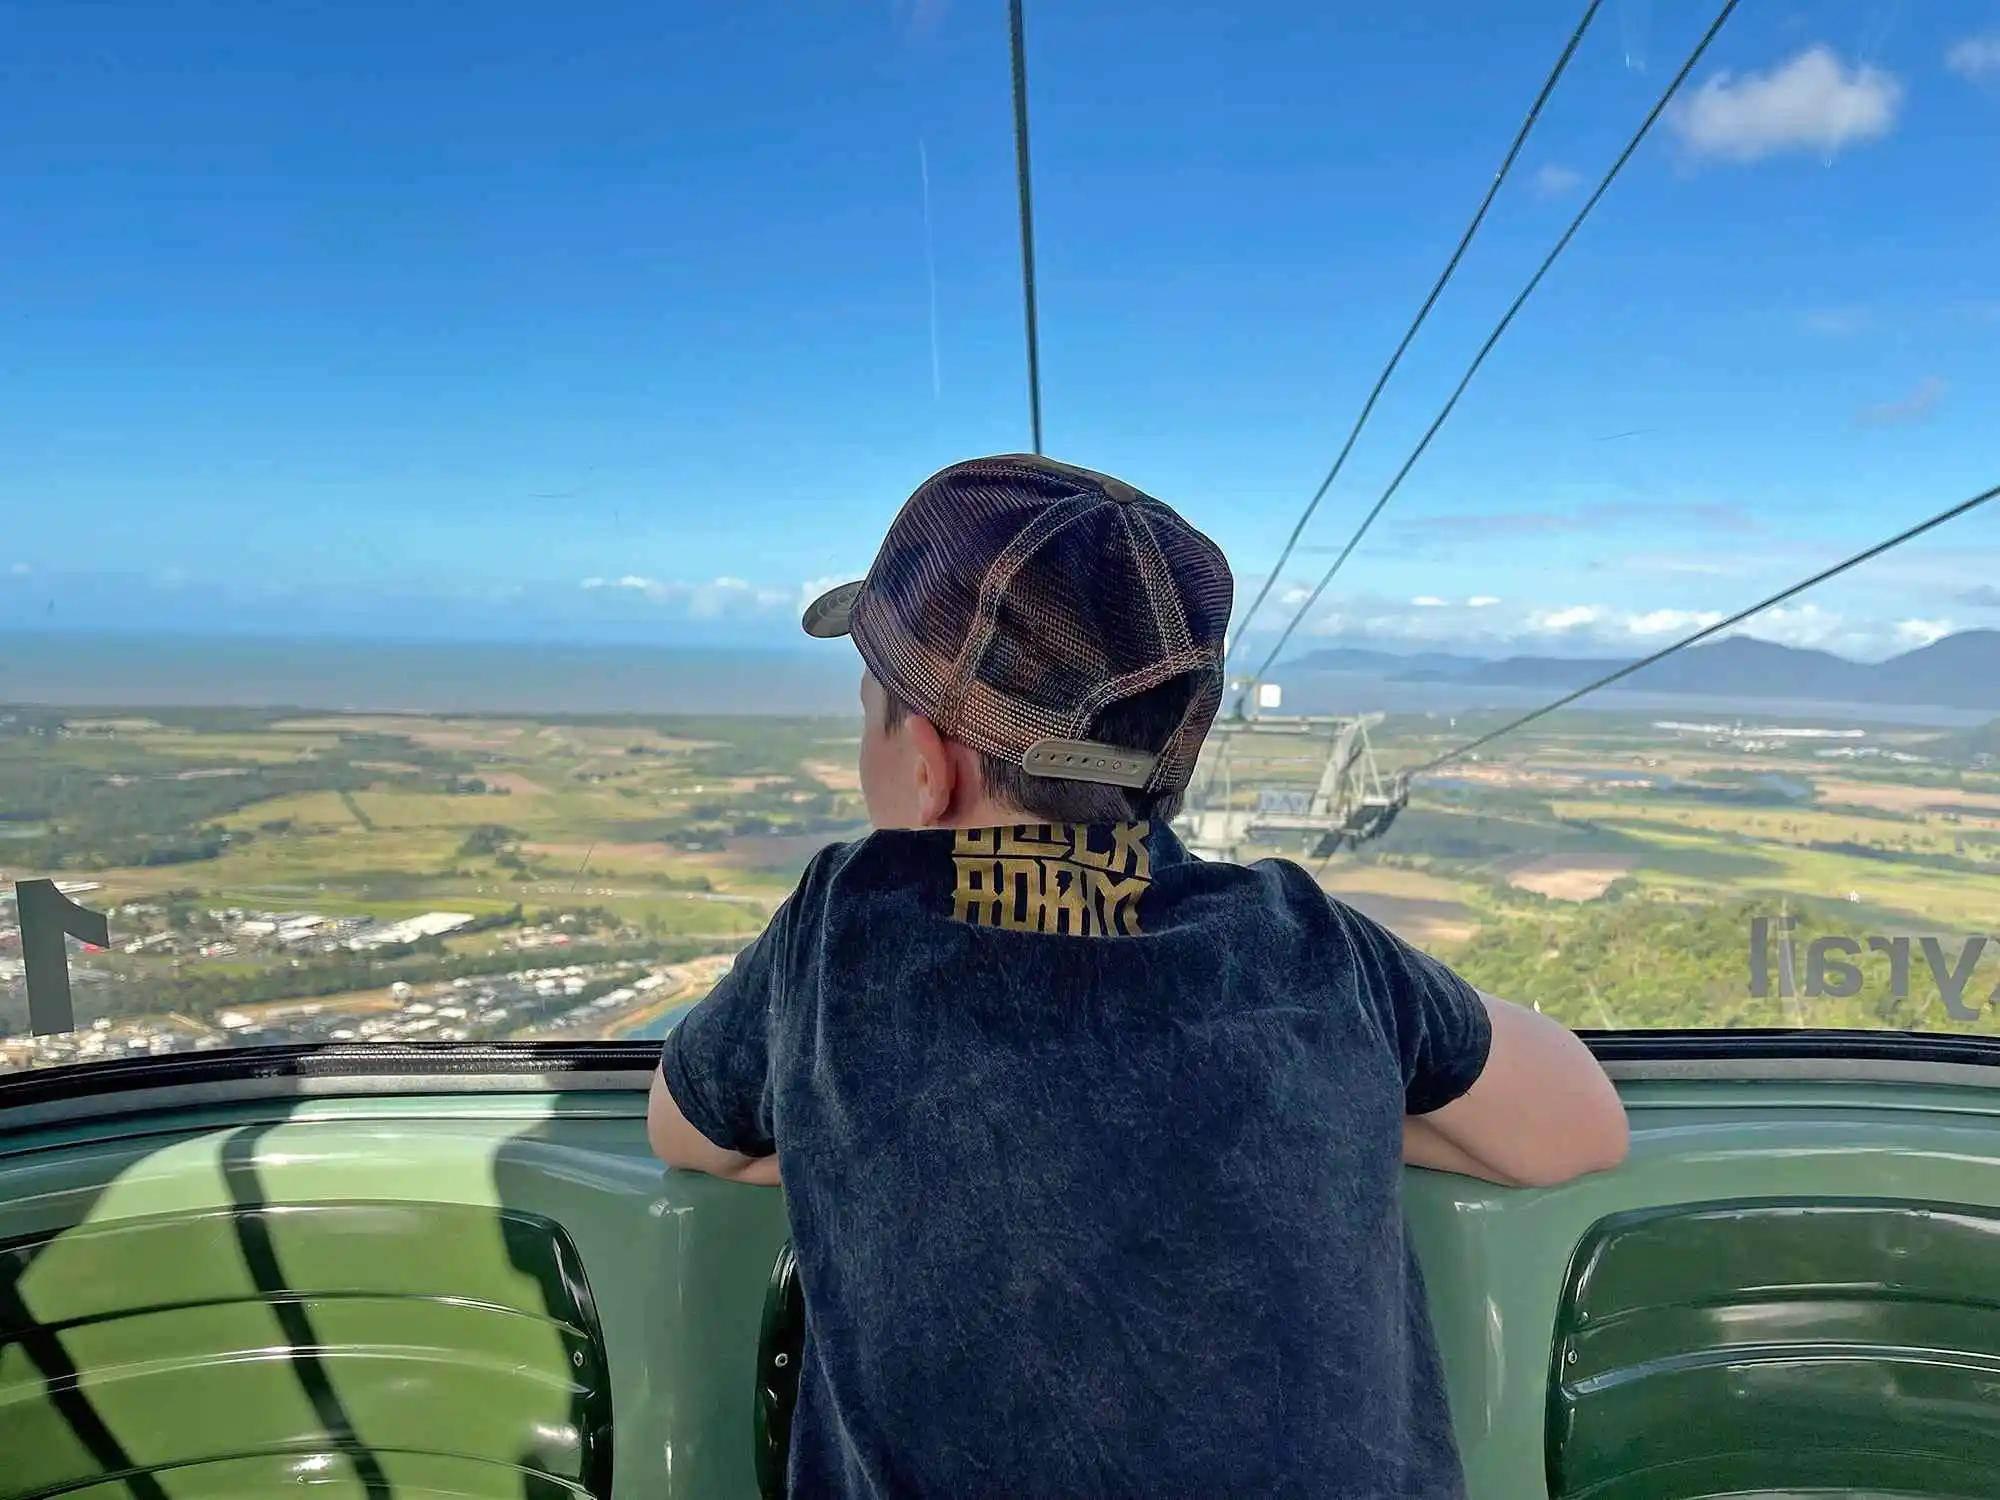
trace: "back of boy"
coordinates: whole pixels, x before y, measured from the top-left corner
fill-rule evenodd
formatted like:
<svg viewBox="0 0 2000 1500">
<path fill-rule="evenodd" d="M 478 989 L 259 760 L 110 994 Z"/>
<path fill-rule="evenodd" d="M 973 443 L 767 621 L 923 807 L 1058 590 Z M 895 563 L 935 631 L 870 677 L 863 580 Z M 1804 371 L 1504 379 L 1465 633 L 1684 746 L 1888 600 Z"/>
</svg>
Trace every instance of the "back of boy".
<svg viewBox="0 0 2000 1500">
<path fill-rule="evenodd" d="M 878 832 L 824 852 L 725 981 L 667 1039 L 654 1134 L 669 1161 L 760 1181 L 780 1162 L 808 1320 L 790 1457 L 792 1495 L 990 1497 L 1313 1495 L 1427 1500 L 1464 1494 L 1439 1361 L 1399 1202 L 1407 1120 L 1458 1102 L 1482 1075 L 1496 1036 L 1489 1002 L 1442 966 L 1328 896 L 1295 864 L 1216 864 L 1191 857 L 1168 826 L 1218 703 L 1231 582 L 1220 552 L 1173 511 L 1118 481 L 1035 458 L 957 464 L 926 483 L 899 515 L 868 578 L 815 605 L 808 630 L 852 634 L 865 662 L 862 782 Z"/>
</svg>

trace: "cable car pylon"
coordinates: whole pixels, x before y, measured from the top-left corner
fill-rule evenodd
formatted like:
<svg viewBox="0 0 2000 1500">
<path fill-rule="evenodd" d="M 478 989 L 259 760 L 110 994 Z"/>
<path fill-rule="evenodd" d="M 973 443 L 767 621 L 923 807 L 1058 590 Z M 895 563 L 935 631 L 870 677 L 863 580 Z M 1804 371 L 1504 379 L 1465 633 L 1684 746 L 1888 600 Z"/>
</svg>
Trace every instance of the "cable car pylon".
<svg viewBox="0 0 2000 1500">
<path fill-rule="evenodd" d="M 1276 685 L 1249 679 L 1229 684 L 1236 708 L 1213 723 L 1180 820 L 1188 848 L 1199 857 L 1236 862 L 1247 845 L 1269 848 L 1320 860 L 1383 836 L 1409 800 L 1408 776 L 1384 773 L 1375 757 L 1368 730 L 1384 721 L 1381 712 L 1354 716 L 1277 714 L 1282 697 Z"/>
</svg>

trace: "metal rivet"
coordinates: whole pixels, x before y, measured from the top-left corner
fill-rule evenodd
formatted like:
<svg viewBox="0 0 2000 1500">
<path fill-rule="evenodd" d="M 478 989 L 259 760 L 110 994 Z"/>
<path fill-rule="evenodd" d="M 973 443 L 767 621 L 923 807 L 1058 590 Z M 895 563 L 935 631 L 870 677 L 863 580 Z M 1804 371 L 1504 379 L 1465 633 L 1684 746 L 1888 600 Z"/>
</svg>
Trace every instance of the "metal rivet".
<svg viewBox="0 0 2000 1500">
<path fill-rule="evenodd" d="M 789 1362 L 789 1358 L 788 1354 L 782 1352 L 775 1355 L 774 1360 L 774 1364 L 777 1368 L 782 1369 L 788 1367 Z"/>
</svg>

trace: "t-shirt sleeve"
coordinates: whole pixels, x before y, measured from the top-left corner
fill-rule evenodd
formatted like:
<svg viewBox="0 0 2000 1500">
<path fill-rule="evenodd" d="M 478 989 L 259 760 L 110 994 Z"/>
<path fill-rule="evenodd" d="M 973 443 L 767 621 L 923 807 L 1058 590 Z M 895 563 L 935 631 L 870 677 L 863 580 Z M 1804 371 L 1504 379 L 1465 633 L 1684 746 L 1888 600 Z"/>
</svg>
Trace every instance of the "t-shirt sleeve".
<svg viewBox="0 0 2000 1500">
<path fill-rule="evenodd" d="M 763 933 L 739 954 L 731 970 L 670 1030 L 663 1047 L 660 1067 L 668 1088 L 684 1117 L 714 1145 L 754 1158 L 774 1154 L 770 1069 L 770 1036 L 782 978 L 782 960 L 790 906 L 783 907 Z"/>
<path fill-rule="evenodd" d="M 1442 963 L 1415 948 L 1382 925 L 1337 902 L 1335 907 L 1348 931 L 1365 984 L 1378 1001 L 1398 1051 L 1405 1088 L 1406 1112 L 1413 1115 L 1432 1112 L 1462 1096 L 1477 1081 L 1487 1062 L 1491 1044 L 1491 1020 L 1476 990 Z"/>
</svg>

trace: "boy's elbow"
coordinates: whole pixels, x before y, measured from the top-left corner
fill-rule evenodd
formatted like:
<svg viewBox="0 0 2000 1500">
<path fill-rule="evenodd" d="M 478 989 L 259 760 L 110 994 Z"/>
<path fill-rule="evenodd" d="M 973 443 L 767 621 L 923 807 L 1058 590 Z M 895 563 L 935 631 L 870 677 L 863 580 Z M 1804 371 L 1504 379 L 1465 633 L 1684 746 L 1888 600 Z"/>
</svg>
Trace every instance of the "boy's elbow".
<svg viewBox="0 0 2000 1500">
<path fill-rule="evenodd" d="M 649 1120 L 647 1133 L 649 1145 L 653 1153 L 664 1166 L 689 1168 L 697 1165 L 691 1154 L 673 1131 L 659 1122 Z"/>
<path fill-rule="evenodd" d="M 682 1143 L 664 1122 L 649 1118 L 647 1132 L 648 1142 L 654 1155 L 667 1167 L 688 1167 L 694 1165 Z"/>
<path fill-rule="evenodd" d="M 1559 1186 L 1587 1175 L 1613 1170 L 1624 1163 L 1629 1153 L 1629 1125 L 1623 1107 L 1612 1092 L 1607 1106 L 1594 1112 L 1590 1120 L 1578 1122 L 1555 1149 L 1513 1174 L 1517 1186 L 1546 1188 Z"/>
<path fill-rule="evenodd" d="M 1596 1171 L 1608 1171 L 1622 1165 L 1629 1155 L 1630 1141 L 1629 1122 L 1622 1105 L 1615 1100 L 1603 1134 L 1599 1156 L 1589 1170 Z"/>
<path fill-rule="evenodd" d="M 1607 1078 L 1603 1082 L 1591 1121 L 1582 1134 L 1585 1142 L 1584 1163 L 1579 1174 L 1614 1170 L 1625 1161 L 1629 1152 L 1630 1134 L 1628 1117 L 1615 1087 Z"/>
</svg>

